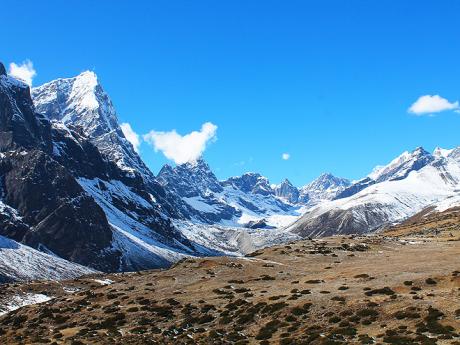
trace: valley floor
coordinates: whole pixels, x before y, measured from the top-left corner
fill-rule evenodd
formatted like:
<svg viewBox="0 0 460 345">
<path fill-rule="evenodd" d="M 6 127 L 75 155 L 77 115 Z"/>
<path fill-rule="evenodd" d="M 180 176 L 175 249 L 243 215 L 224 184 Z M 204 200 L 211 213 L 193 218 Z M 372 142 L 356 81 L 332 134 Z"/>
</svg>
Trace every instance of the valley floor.
<svg viewBox="0 0 460 345">
<path fill-rule="evenodd" d="M 20 308 L 0 317 L 0 344 L 7 344 L 238 344 L 460 344 L 460 230 L 449 228 L 449 234 L 439 237 L 425 233 L 412 234 L 393 232 L 393 236 L 339 237 L 303 241 L 260 250 L 242 258 L 217 257 L 183 260 L 170 269 L 135 273 L 88 277 L 64 282 L 42 282 L 2 285 L 0 299 L 4 305 L 21 295 L 36 294 L 52 297 L 50 301 Z"/>
</svg>

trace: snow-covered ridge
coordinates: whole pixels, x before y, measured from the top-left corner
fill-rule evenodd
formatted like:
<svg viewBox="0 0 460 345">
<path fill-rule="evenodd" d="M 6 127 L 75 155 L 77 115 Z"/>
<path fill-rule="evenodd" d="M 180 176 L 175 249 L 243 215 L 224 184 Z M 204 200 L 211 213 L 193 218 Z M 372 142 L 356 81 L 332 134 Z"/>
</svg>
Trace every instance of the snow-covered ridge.
<svg viewBox="0 0 460 345">
<path fill-rule="evenodd" d="M 417 147 L 414 151 L 410 152 L 406 151 L 399 156 L 393 160 L 387 165 L 374 169 L 372 173 L 367 176 L 377 182 L 392 180 L 402 179 L 406 177 L 410 172 L 414 170 L 418 170 L 427 164 L 434 160 L 434 156 L 420 147 Z M 437 152 L 441 153 L 440 148 Z"/>
<path fill-rule="evenodd" d="M 444 201 L 449 200 L 448 205 L 452 207 L 458 199 L 460 183 L 460 162 L 450 157 L 435 157 L 430 154 L 429 163 L 417 170 L 404 171 L 404 169 L 395 169 L 397 178 L 373 184 L 351 196 L 333 201 L 325 202 L 310 210 L 298 221 L 288 229 L 307 236 L 330 235 L 336 233 L 345 233 L 368 232 L 378 229 L 385 225 L 401 221 L 417 213 L 430 205 L 444 205 Z M 413 155 L 404 154 L 390 164 L 391 168 L 396 168 L 396 162 L 407 167 L 407 162 L 414 162 Z M 402 172 L 406 177 L 398 178 Z M 422 156 L 428 156 L 424 152 Z"/>
<path fill-rule="evenodd" d="M 285 225 L 293 221 L 301 215 L 301 206 L 293 204 L 280 196 L 276 195 L 267 178 L 255 173 L 248 173 L 220 182 L 203 159 L 199 159 L 196 163 L 192 164 L 187 163 L 173 167 L 167 165 L 162 169 L 157 177 L 157 181 L 167 190 L 171 191 L 185 203 L 187 209 L 183 212 L 187 219 L 197 223 L 212 224 L 233 227 L 277 227 Z"/>
</svg>

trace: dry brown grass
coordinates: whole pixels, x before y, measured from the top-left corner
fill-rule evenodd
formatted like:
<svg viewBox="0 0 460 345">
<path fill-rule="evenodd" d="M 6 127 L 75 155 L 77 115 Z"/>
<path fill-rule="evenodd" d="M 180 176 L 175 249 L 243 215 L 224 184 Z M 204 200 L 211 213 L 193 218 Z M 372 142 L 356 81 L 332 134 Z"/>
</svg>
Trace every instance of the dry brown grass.
<svg viewBox="0 0 460 345">
<path fill-rule="evenodd" d="M 169 270 L 113 275 L 108 276 L 114 283 L 108 286 L 101 286 L 90 277 L 62 283 L 39 282 L 28 284 L 9 285 L 3 288 L 5 298 L 19 290 L 41 292 L 56 296 L 54 300 L 45 304 L 26 307 L 0 318 L 0 344 L 42 343 L 71 344 L 366 344 L 454 344 L 459 341 L 460 321 L 456 314 L 460 308 L 460 242 L 440 240 L 430 237 L 417 237 L 417 240 L 371 236 L 351 238 L 341 237 L 301 242 L 265 249 L 254 257 L 188 259 Z M 79 292 L 72 294 L 63 292 L 63 286 L 80 288 Z"/>
</svg>

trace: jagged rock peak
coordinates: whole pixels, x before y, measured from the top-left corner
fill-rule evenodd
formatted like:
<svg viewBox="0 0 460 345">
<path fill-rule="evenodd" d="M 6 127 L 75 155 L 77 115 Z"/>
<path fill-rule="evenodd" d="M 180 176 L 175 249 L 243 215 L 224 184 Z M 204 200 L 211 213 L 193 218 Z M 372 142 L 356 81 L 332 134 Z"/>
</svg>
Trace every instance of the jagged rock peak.
<svg viewBox="0 0 460 345">
<path fill-rule="evenodd" d="M 199 157 L 199 158 L 193 161 L 188 162 L 181 164 L 184 167 L 188 169 L 197 170 L 204 170 L 211 171 L 211 170 L 207 162 L 201 157 Z"/>
<path fill-rule="evenodd" d="M 156 178 L 157 182 L 179 195 L 188 197 L 200 195 L 209 190 L 216 192 L 222 191 L 222 187 L 207 163 L 201 157 L 195 161 L 180 164 L 173 167 L 167 164 L 163 166 Z"/>
<path fill-rule="evenodd" d="M 135 178 L 139 173 L 147 181 L 153 181 L 153 175 L 124 135 L 119 123 L 115 108 L 109 96 L 104 90 L 95 73 L 91 71 L 85 71 L 74 77 L 57 79 L 32 89 L 32 96 L 37 111 L 46 115 L 49 119 L 61 121 L 65 124 L 71 124 L 82 128 L 85 133 L 90 137 L 93 144 L 106 156 L 113 161 L 129 176 Z"/>
<path fill-rule="evenodd" d="M 284 199 L 291 203 L 297 203 L 299 196 L 299 190 L 286 178 L 278 185 L 274 186 L 274 189 L 275 195 Z"/>
<path fill-rule="evenodd" d="M 325 200 L 332 200 L 339 194 L 348 187 L 349 187 L 351 183 L 348 179 L 337 177 L 330 173 L 322 173 L 319 177 L 305 186 L 300 189 L 300 193 L 299 200 L 303 203 L 313 205 Z"/>
<path fill-rule="evenodd" d="M 223 182 L 224 185 L 231 185 L 240 190 L 246 193 L 252 193 L 256 194 L 267 195 L 274 194 L 273 190 L 270 185 L 269 180 L 265 177 L 258 173 L 249 172 L 237 177 L 232 177 Z"/>
<path fill-rule="evenodd" d="M 287 178 L 285 178 L 281 183 L 281 185 L 288 185 L 293 186 L 289 179 Z"/>
</svg>

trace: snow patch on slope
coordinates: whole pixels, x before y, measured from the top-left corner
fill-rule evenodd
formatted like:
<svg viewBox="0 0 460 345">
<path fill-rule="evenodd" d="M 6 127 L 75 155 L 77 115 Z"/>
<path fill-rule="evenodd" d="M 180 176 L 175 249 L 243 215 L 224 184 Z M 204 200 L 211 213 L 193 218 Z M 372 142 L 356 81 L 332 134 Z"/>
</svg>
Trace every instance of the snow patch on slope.
<svg viewBox="0 0 460 345">
<path fill-rule="evenodd" d="M 120 268 L 131 269 L 144 265 L 149 266 L 166 267 L 187 255 L 191 254 L 190 249 L 178 242 L 174 242 L 177 247 L 173 248 L 165 244 L 167 241 L 160 235 L 150 228 L 140 222 L 136 213 L 130 213 L 121 211 L 114 205 L 112 197 L 114 195 L 125 198 L 127 202 L 133 202 L 145 207 L 150 207 L 147 201 L 131 191 L 128 187 L 119 181 L 102 181 L 99 179 L 93 179 L 79 178 L 78 181 L 85 191 L 92 196 L 105 213 L 109 222 L 114 232 L 113 249 L 119 249 L 123 254 L 120 264 Z M 99 183 L 104 183 L 104 191 L 99 188 Z"/>
<path fill-rule="evenodd" d="M 7 281 L 53 280 L 73 279 L 82 275 L 91 274 L 97 272 L 91 269 L 65 260 L 56 256 L 43 253 L 30 247 L 21 244 L 17 242 L 4 237 L 0 235 L 0 281 Z"/>
<path fill-rule="evenodd" d="M 51 300 L 52 298 L 47 296 L 43 294 L 36 294 L 28 293 L 26 294 L 13 296 L 10 301 L 0 306 L 0 316 L 7 314 L 7 313 L 18 309 L 22 307 L 35 304 L 44 303 Z"/>
</svg>

